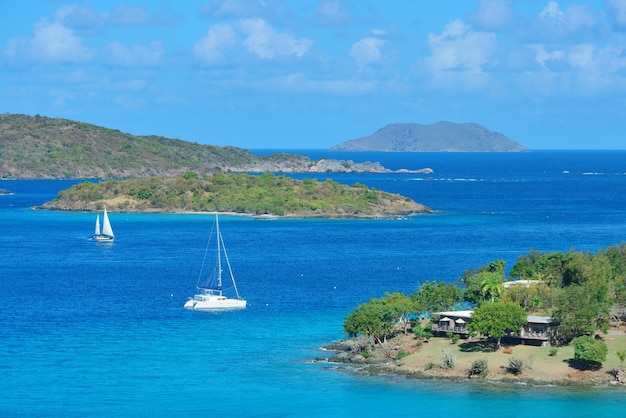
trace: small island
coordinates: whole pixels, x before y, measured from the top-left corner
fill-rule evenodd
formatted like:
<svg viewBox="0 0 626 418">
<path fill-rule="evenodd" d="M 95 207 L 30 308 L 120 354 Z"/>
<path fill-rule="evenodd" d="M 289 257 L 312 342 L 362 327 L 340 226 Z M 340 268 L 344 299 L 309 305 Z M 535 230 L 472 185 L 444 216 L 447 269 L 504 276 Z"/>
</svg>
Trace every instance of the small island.
<svg viewBox="0 0 626 418">
<path fill-rule="evenodd" d="M 596 254 L 572 251 L 565 253 L 541 253 L 534 251 L 520 257 L 505 279 L 505 261 L 498 260 L 475 270 L 465 271 L 458 284 L 431 281 L 424 283 L 416 293 L 408 295 L 397 292 L 361 304 L 345 317 L 343 328 L 349 338 L 324 347 L 335 354 L 322 360 L 344 365 L 339 368 L 372 374 L 392 374 L 421 379 L 477 380 L 483 382 L 514 382 L 528 384 L 576 386 L 621 386 L 626 384 L 626 283 L 622 272 L 626 267 L 626 244 L 605 248 Z"/>
<path fill-rule="evenodd" d="M 361 218 L 365 219 L 392 218 L 434 212 L 429 208 L 415 202 L 410 198 L 373 189 L 358 183 L 352 186 L 344 185 L 330 179 L 323 181 L 312 179 L 297 180 L 286 176 L 267 173 L 259 175 L 217 173 L 200 177 L 196 172 L 188 172 L 181 176 L 156 177 L 141 179 L 109 180 L 96 183 L 88 181 L 77 184 L 68 189 L 60 191 L 57 198 L 42 205 L 38 208 L 69 211 L 99 211 L 105 204 L 109 211 L 123 212 L 180 213 L 209 212 L 225 212 L 244 215 L 310 218 Z"/>
<path fill-rule="evenodd" d="M 374 151 L 397 152 L 520 152 L 527 151 L 526 148 L 501 133 L 491 131 L 476 123 L 458 123 L 442 121 L 427 125 L 412 123 L 397 123 L 387 125 L 371 135 L 343 142 L 332 147 L 330 151 Z"/>
</svg>

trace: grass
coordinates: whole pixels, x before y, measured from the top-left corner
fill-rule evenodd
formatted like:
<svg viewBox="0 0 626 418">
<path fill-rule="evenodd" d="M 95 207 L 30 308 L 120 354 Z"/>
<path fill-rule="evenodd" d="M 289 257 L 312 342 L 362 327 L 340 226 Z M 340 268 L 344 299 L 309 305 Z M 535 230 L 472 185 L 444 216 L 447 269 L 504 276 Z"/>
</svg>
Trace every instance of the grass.
<svg viewBox="0 0 626 418">
<path fill-rule="evenodd" d="M 456 367 L 452 370 L 444 371 L 436 367 L 432 369 L 439 374 L 465 376 L 471 368 L 473 363 L 482 359 L 487 359 L 489 367 L 489 378 L 516 378 L 506 371 L 512 356 L 523 360 L 532 367 L 524 370 L 519 377 L 523 379 L 531 379 L 541 381 L 578 380 L 582 381 L 590 379 L 603 380 L 611 380 L 611 370 L 615 369 L 620 367 L 620 361 L 615 352 L 626 349 L 626 334 L 610 334 L 601 336 L 608 347 L 608 354 L 600 370 L 592 372 L 578 370 L 569 365 L 574 356 L 574 346 L 560 346 L 556 355 L 550 355 L 553 348 L 549 346 L 505 345 L 513 350 L 511 354 L 504 353 L 502 348 L 496 349 L 486 341 L 480 340 L 461 340 L 456 344 L 451 344 L 450 339 L 434 337 L 428 342 L 422 344 L 417 351 L 401 360 L 401 366 L 408 370 L 428 370 L 426 365 L 439 363 L 445 350 L 450 351 L 456 358 Z"/>
</svg>

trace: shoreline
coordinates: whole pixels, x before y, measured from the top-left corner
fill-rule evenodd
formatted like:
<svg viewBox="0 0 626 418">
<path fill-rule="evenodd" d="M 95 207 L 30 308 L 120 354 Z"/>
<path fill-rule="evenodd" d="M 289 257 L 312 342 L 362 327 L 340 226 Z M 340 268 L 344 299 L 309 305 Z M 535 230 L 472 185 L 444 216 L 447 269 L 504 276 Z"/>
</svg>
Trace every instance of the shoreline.
<svg viewBox="0 0 626 418">
<path fill-rule="evenodd" d="M 602 336 L 610 347 L 606 360 L 598 370 L 582 370 L 571 366 L 574 352 L 573 347 L 548 347 L 516 345 L 505 345 L 494 351 L 475 351 L 470 349 L 471 341 L 451 343 L 449 339 L 442 337 L 434 337 L 428 342 L 420 342 L 412 335 L 399 335 L 388 340 L 386 349 L 373 348 L 366 357 L 357 349 L 358 343 L 352 339 L 344 340 L 329 344 L 322 348 L 330 355 L 321 361 L 325 361 L 339 371 L 345 371 L 374 376 L 382 376 L 386 375 L 414 380 L 435 380 L 444 382 L 500 384 L 510 384 L 535 387 L 540 386 L 574 387 L 579 388 L 626 388 L 626 373 L 615 354 L 616 350 L 626 346 L 626 334 L 607 334 Z M 469 376 L 469 371 L 474 360 L 485 359 L 488 365 L 488 372 L 486 376 Z M 454 353 L 456 364 L 451 368 L 443 368 L 437 365 L 444 349 Z M 508 369 L 509 360 L 514 357 L 522 358 L 527 365 L 520 374 L 513 374 Z M 552 348 L 559 350 L 556 355 L 549 354 Z M 406 354 L 400 358 L 396 358 L 400 352 Z"/>
</svg>

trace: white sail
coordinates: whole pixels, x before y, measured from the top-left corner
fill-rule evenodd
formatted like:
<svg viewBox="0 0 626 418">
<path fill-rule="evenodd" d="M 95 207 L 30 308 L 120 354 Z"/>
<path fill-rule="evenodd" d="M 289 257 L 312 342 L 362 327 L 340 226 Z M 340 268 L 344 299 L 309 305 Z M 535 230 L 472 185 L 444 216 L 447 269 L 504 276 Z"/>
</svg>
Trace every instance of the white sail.
<svg viewBox="0 0 626 418">
<path fill-rule="evenodd" d="M 114 235 L 108 216 L 106 206 L 104 208 L 103 218 L 102 235 L 108 236 L 110 237 L 114 237 Z"/>
<path fill-rule="evenodd" d="M 102 231 L 101 227 L 99 215 L 97 215 L 95 227 L 95 232 L 93 238 L 95 241 L 102 242 L 114 242 L 114 235 L 109 219 L 106 207 L 104 207 L 103 219 L 102 226 Z"/>
<path fill-rule="evenodd" d="M 100 235 L 100 224 L 99 215 L 97 215 L 95 226 L 95 230 L 94 237 Z"/>
</svg>

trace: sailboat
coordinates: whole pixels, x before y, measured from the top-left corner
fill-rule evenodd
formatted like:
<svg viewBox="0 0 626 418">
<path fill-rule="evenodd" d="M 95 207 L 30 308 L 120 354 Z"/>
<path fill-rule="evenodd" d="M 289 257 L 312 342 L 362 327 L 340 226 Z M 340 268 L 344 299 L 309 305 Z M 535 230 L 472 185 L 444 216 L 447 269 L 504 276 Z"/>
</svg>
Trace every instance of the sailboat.
<svg viewBox="0 0 626 418">
<path fill-rule="evenodd" d="M 93 239 L 99 242 L 113 242 L 114 238 L 114 235 L 107 212 L 106 206 L 104 207 L 102 229 L 100 227 L 100 220 L 99 215 L 97 215 L 94 234 Z"/>
<path fill-rule="evenodd" d="M 215 213 L 214 230 L 215 234 L 212 233 L 208 243 L 196 287 L 198 292 L 184 304 L 184 308 L 195 310 L 213 311 L 245 309 L 248 302 L 240 297 L 230 263 L 219 227 L 218 215 Z M 223 280 L 222 273 L 223 259 L 226 263 L 231 282 L 235 294 L 235 298 L 229 298 L 223 294 Z M 203 271 L 209 255 L 209 250 L 213 250 L 211 247 L 213 235 L 215 238 L 216 250 L 215 255 L 214 270 L 205 280 L 203 277 Z"/>
</svg>

